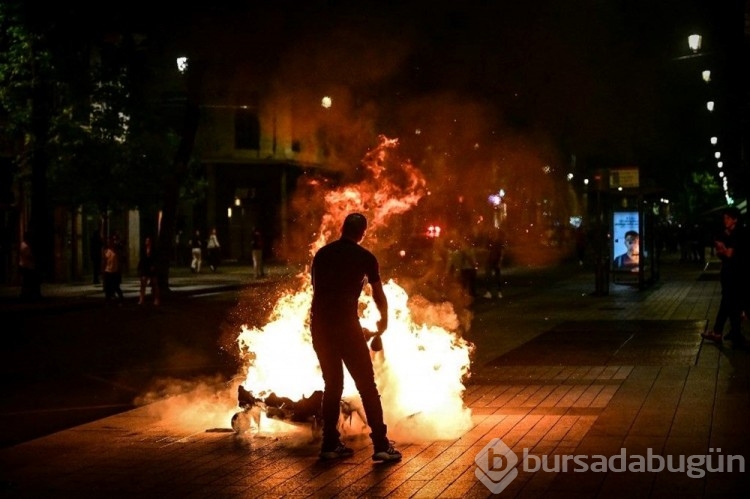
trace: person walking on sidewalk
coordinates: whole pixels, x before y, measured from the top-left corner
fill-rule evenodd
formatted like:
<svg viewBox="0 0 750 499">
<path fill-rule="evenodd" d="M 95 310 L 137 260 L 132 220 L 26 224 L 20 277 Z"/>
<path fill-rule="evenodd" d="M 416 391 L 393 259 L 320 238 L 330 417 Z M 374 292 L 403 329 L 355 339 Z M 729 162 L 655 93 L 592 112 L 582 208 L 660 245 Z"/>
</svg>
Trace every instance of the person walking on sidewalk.
<svg viewBox="0 0 750 499">
<path fill-rule="evenodd" d="M 263 261 L 263 247 L 264 243 L 262 235 L 259 229 L 256 226 L 253 230 L 252 239 L 252 249 L 251 247 L 253 265 L 255 278 L 260 278 L 265 276 L 265 273 Z"/>
<path fill-rule="evenodd" d="M 147 236 L 144 241 L 144 246 L 141 253 L 137 268 L 140 282 L 140 291 L 138 304 L 141 305 L 145 303 L 145 295 L 146 287 L 150 284 L 153 298 L 153 303 L 156 307 L 160 305 L 160 292 L 158 270 L 158 261 L 154 250 L 152 246 L 151 236 Z"/>
<path fill-rule="evenodd" d="M 41 282 L 36 265 L 31 243 L 31 232 L 25 231 L 19 249 L 19 269 L 21 277 L 21 289 L 20 296 L 22 300 L 26 300 L 33 301 L 41 298 Z"/>
<path fill-rule="evenodd" d="M 214 227 L 211 231 L 207 244 L 207 253 L 208 261 L 210 268 L 212 272 L 216 272 L 220 259 L 220 246 L 217 235 L 217 231 Z"/>
<path fill-rule="evenodd" d="M 195 273 L 200 273 L 201 269 L 202 259 L 202 254 L 203 242 L 201 238 L 200 230 L 196 229 L 194 234 L 190 242 L 192 259 L 191 266 L 191 270 Z"/>
<path fill-rule="evenodd" d="M 740 347 L 744 345 L 745 341 L 741 331 L 742 313 L 746 303 L 744 294 L 748 285 L 746 277 L 747 268 L 746 241 L 747 235 L 739 223 L 740 213 L 736 207 L 729 207 L 723 211 L 722 217 L 724 229 L 716 238 L 714 246 L 716 255 L 721 261 L 720 277 L 721 287 L 721 300 L 712 331 L 703 333 L 703 337 L 715 342 L 721 342 L 723 338 L 732 341 L 733 347 Z M 723 336 L 724 327 L 728 319 L 731 328 L 727 335 Z"/>
<path fill-rule="evenodd" d="M 401 460 L 402 455 L 389 441 L 379 393 L 374 378 L 374 371 L 368 346 L 359 321 L 358 302 L 364 284 L 368 282 L 372 289 L 372 295 L 381 317 L 377 324 L 377 334 L 384 333 L 388 325 L 388 304 L 383 288 L 377 259 L 371 252 L 359 245 L 364 236 L 367 226 L 367 220 L 362 214 L 352 213 L 345 218 L 340 239 L 323 246 L 314 256 L 311 268 L 313 295 L 311 309 L 311 323 L 312 343 L 320 364 L 324 382 L 324 389 L 322 405 L 323 435 L 320 458 L 326 460 L 352 456 L 355 452 L 341 442 L 338 427 L 341 399 L 344 383 L 344 365 L 350 373 L 360 394 L 374 449 L 372 460 L 389 462 Z"/>
<path fill-rule="evenodd" d="M 488 299 L 497 298 L 502 298 L 501 288 L 502 284 L 502 274 L 501 267 L 505 242 L 504 232 L 498 228 L 495 233 L 490 235 L 487 244 L 487 255 L 485 277 L 487 284 L 487 290 L 484 297 Z"/>
<path fill-rule="evenodd" d="M 109 237 L 106 249 L 103 256 L 103 275 L 105 298 L 106 303 L 110 303 L 117 295 L 120 304 L 124 299 L 123 293 L 121 287 L 121 271 L 120 267 L 121 263 L 120 255 L 118 253 L 118 246 L 114 237 Z"/>
</svg>

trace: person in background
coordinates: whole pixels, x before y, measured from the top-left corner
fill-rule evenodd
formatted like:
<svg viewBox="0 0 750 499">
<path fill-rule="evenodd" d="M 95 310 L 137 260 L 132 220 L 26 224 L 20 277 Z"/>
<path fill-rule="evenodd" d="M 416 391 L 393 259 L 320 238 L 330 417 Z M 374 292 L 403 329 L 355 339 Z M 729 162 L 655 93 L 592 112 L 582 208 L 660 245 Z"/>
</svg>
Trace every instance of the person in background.
<svg viewBox="0 0 750 499">
<path fill-rule="evenodd" d="M 487 290 L 484 297 L 488 299 L 497 298 L 502 298 L 502 294 L 500 290 L 502 282 L 502 276 L 501 267 L 505 242 L 504 232 L 500 229 L 496 229 L 498 230 L 488 238 L 487 245 L 486 276 L 487 282 Z"/>
<path fill-rule="evenodd" d="M 21 277 L 21 290 L 20 295 L 21 299 L 33 301 L 41 298 L 41 285 L 35 262 L 33 251 L 31 245 L 31 232 L 25 231 L 19 249 L 19 269 Z"/>
<path fill-rule="evenodd" d="M 722 213 L 723 230 L 715 239 L 714 246 L 716 255 L 721 261 L 720 277 L 721 289 L 721 299 L 712 330 L 700 334 L 703 338 L 719 343 L 724 339 L 732 341 L 732 346 L 736 348 L 744 346 L 745 339 L 741 331 L 741 326 L 743 310 L 747 305 L 747 299 L 745 295 L 748 286 L 747 275 L 746 233 L 739 222 L 741 212 L 735 207 L 729 207 Z M 730 324 L 730 332 L 724 337 L 723 333 L 727 320 Z"/>
<path fill-rule="evenodd" d="M 100 232 L 98 230 L 91 235 L 89 247 L 90 257 L 92 263 L 93 281 L 94 285 L 100 285 L 100 280 L 102 264 L 102 260 L 103 244 Z"/>
<path fill-rule="evenodd" d="M 160 291 L 158 275 L 158 260 L 152 245 L 151 237 L 147 236 L 144 241 L 144 245 L 139 260 L 137 269 L 140 282 L 140 291 L 138 304 L 141 305 L 145 303 L 145 297 L 146 287 L 150 285 L 153 298 L 153 304 L 156 306 L 160 305 Z"/>
<path fill-rule="evenodd" d="M 358 301 L 364 285 L 368 283 L 372 289 L 372 296 L 380 315 L 377 325 L 377 335 L 383 334 L 388 326 L 388 303 L 383 288 L 377 259 L 372 253 L 360 245 L 367 227 L 367 220 L 361 213 L 351 213 L 344 220 L 340 238 L 322 247 L 314 256 L 311 268 L 313 295 L 311 308 L 310 323 L 313 347 L 320 363 L 324 384 L 322 407 L 323 425 L 323 440 L 319 458 L 326 460 L 352 456 L 355 452 L 341 441 L 338 427 L 341 399 L 344 386 L 344 365 L 351 375 L 360 394 L 374 449 L 372 461 L 392 462 L 400 460 L 402 456 L 388 439 L 379 392 L 374 377 L 374 371 L 369 349 L 359 321 Z"/>
<path fill-rule="evenodd" d="M 263 237 L 259 229 L 256 226 L 253 230 L 252 239 L 252 258 L 255 278 L 260 278 L 265 276 L 263 257 L 263 248 L 264 242 Z"/>
<path fill-rule="evenodd" d="M 191 265 L 191 270 L 195 273 L 200 273 L 201 269 L 202 261 L 202 254 L 203 242 L 201 238 L 200 230 L 196 229 L 192 238 L 190 241 L 191 253 L 192 258 Z"/>
<path fill-rule="evenodd" d="M 109 304 L 117 295 L 120 305 L 123 301 L 124 297 L 120 286 L 121 284 L 121 259 L 117 249 L 118 245 L 114 236 L 111 236 L 107 242 L 107 246 L 103 255 L 103 280 L 106 304 Z"/>
<path fill-rule="evenodd" d="M 217 270 L 220 259 L 220 246 L 217 235 L 217 231 L 214 227 L 211 231 L 209 238 L 207 242 L 207 254 L 209 266 L 213 273 Z"/>
</svg>

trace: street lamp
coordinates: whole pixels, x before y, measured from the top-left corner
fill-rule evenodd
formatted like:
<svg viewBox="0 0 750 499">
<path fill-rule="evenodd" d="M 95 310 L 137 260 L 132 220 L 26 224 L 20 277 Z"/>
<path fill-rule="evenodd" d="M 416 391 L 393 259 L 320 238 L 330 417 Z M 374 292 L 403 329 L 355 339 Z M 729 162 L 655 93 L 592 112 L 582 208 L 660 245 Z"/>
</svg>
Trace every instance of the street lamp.
<svg viewBox="0 0 750 499">
<path fill-rule="evenodd" d="M 702 44 L 702 36 L 697 34 L 692 34 L 688 36 L 688 44 L 690 49 L 696 54 L 701 48 Z"/>
<path fill-rule="evenodd" d="M 719 139 L 715 136 L 713 136 L 710 138 L 710 142 L 712 145 L 716 145 L 718 140 Z"/>
<path fill-rule="evenodd" d="M 706 105 L 708 111 L 712 112 L 714 109 L 715 105 L 714 101 L 708 101 Z"/>
<path fill-rule="evenodd" d="M 709 70 L 705 70 L 703 71 L 702 72 L 702 79 L 705 81 L 703 82 L 709 83 L 711 80 L 711 71 Z"/>
<path fill-rule="evenodd" d="M 188 67 L 188 58 L 185 56 L 178 56 L 176 60 L 177 67 L 180 73 L 185 73 Z"/>
</svg>

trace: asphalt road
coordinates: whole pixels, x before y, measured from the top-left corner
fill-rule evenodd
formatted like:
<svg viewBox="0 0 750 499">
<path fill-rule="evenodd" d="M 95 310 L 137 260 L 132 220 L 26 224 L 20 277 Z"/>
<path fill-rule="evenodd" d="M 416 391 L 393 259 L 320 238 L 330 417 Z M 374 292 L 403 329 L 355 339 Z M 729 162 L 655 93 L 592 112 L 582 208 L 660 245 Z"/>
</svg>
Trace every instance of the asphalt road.
<svg viewBox="0 0 750 499">
<path fill-rule="evenodd" d="M 0 447 L 9 446 L 131 409 L 150 396 L 162 396 L 182 386 L 187 390 L 196 383 L 224 383 L 239 372 L 239 361 L 235 354 L 237 334 L 242 323 L 254 324 L 267 309 L 262 305 L 270 300 L 271 289 L 256 287 L 207 295 L 166 297 L 162 307 L 140 306 L 131 300 L 120 306 L 59 307 L 49 310 L 14 310 L 3 314 L 3 347 L 0 351 L 0 378 L 2 385 L 0 403 Z"/>
</svg>

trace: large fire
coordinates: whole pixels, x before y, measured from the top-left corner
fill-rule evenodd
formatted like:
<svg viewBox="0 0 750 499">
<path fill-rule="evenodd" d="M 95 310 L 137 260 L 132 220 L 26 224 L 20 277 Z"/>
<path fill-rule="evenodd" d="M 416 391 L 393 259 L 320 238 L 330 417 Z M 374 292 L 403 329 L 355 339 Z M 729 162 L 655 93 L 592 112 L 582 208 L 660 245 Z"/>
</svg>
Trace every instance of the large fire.
<svg viewBox="0 0 750 499">
<path fill-rule="evenodd" d="M 405 441 L 457 438 L 471 426 L 471 412 L 463 403 L 464 381 L 469 375 L 471 344 L 461 337 L 459 320 L 450 302 L 432 303 L 421 297 L 412 297 L 392 278 L 383 285 L 389 304 L 389 328 L 382 337 L 383 350 L 372 352 L 377 384 L 380 390 L 389 436 Z M 312 298 L 312 288 L 308 272 L 299 275 L 297 289 L 287 292 L 277 300 L 267 324 L 260 329 L 243 326 L 237 341 L 247 369 L 242 388 L 259 399 L 272 395 L 300 400 L 323 388 L 322 377 L 312 345 L 308 316 Z M 371 249 L 376 246 L 379 230 L 386 227 L 390 219 L 413 208 L 426 191 L 424 176 L 408 162 L 391 165 L 390 153 L 398 145 L 396 140 L 382 137 L 378 147 L 368 153 L 362 162 L 365 173 L 363 181 L 328 192 L 325 196 L 325 210 L 316 239 L 310 246 L 311 257 L 322 246 L 337 238 L 345 215 L 354 211 L 365 213 L 370 223 L 363 245 Z M 379 314 L 367 288 L 360 299 L 361 323 L 364 329 L 375 330 Z M 347 373 L 343 401 L 351 401 L 356 407 L 359 399 L 354 383 Z M 348 430 L 355 433 L 367 431 L 361 420 L 354 420 Z M 415 323 L 415 306 L 425 323 Z"/>
</svg>

